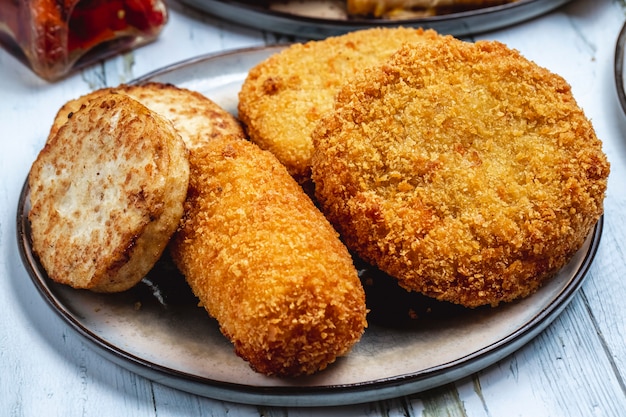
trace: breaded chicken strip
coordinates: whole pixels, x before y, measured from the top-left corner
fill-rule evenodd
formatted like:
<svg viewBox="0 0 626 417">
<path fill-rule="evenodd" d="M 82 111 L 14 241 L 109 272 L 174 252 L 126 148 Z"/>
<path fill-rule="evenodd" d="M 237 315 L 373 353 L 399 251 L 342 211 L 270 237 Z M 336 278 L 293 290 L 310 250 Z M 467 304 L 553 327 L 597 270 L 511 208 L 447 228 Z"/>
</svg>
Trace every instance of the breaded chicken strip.
<svg viewBox="0 0 626 417">
<path fill-rule="evenodd" d="M 313 150 L 310 135 L 319 119 L 332 108 L 334 97 L 342 85 L 347 82 L 358 72 L 367 67 L 379 64 L 400 48 L 405 42 L 433 42 L 437 37 L 435 32 L 418 29 L 400 28 L 389 29 L 375 28 L 303 44 L 295 44 L 251 69 L 239 93 L 239 118 L 246 127 L 251 140 L 261 147 L 274 153 L 299 183 L 307 183 L 310 179 L 310 161 Z"/>
<path fill-rule="evenodd" d="M 191 172 L 190 189 L 183 225 L 172 241 L 171 251 L 174 261 L 209 314 L 217 319 L 222 331 L 233 343 L 237 354 L 249 362 L 253 369 L 267 375 L 293 376 L 313 373 L 325 368 L 350 349 L 360 338 L 366 325 L 366 310 L 364 292 L 348 251 L 340 241 L 336 232 L 275 157 L 247 141 L 236 137 L 223 136 L 190 153 Z"/>
<path fill-rule="evenodd" d="M 314 134 L 313 178 L 323 211 L 340 232 L 348 246 L 365 259 L 399 280 L 401 286 L 436 298 L 468 306 L 494 305 L 529 295 L 570 260 L 602 214 L 609 166 L 592 126 L 574 100 L 570 87 L 562 78 L 525 59 L 519 53 L 497 42 L 468 43 L 449 38 L 437 43 L 421 43 L 404 47 L 386 63 L 345 86 L 338 96 L 333 113 L 326 117 Z"/>
</svg>

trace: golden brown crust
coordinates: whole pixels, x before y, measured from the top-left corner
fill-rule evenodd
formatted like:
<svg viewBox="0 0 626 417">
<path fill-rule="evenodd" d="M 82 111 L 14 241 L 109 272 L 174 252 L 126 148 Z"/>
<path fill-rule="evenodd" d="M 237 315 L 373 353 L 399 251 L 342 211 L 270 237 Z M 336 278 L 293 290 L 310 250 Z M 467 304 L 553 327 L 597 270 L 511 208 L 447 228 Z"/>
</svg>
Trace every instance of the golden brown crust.
<svg viewBox="0 0 626 417">
<path fill-rule="evenodd" d="M 187 151 L 180 137 L 169 122 L 134 100 L 119 94 L 102 94 L 79 109 L 46 144 L 33 165 L 29 174 L 30 197 L 32 208 L 29 214 L 32 231 L 33 249 L 52 280 L 75 287 L 101 292 L 124 291 L 139 282 L 159 258 L 177 227 L 182 216 L 189 178 Z"/>
<path fill-rule="evenodd" d="M 497 42 L 468 43 L 449 38 L 437 44 L 420 43 L 402 48 L 392 59 L 343 88 L 337 99 L 334 112 L 323 120 L 314 134 L 313 178 L 324 213 L 340 231 L 349 248 L 398 279 L 403 287 L 466 306 L 493 305 L 529 295 L 564 265 L 577 250 L 602 213 L 609 165 L 590 123 L 576 103 L 567 82 Z"/>
<path fill-rule="evenodd" d="M 350 80 L 356 72 L 380 63 L 407 42 L 433 41 L 436 37 L 435 32 L 418 29 L 400 28 L 391 29 L 375 28 L 303 44 L 295 44 L 251 69 L 239 93 L 239 117 L 246 127 L 250 139 L 261 147 L 274 153 L 297 181 L 302 183 L 310 180 L 310 161 L 313 150 L 310 135 L 319 119 L 331 109 L 334 97 L 344 83 Z"/>
<path fill-rule="evenodd" d="M 364 330 L 366 310 L 363 290 L 350 256 L 334 230 L 273 155 L 260 149 L 254 144 L 236 137 L 221 137 L 190 153 L 192 172 L 183 226 L 172 241 L 171 250 L 175 262 L 210 315 L 216 318 L 223 332 L 232 342 L 238 355 L 247 360 L 256 371 L 269 375 L 294 376 L 319 371 L 349 350 L 360 338 Z"/>
<path fill-rule="evenodd" d="M 514 2 L 518 0 L 347 0 L 347 9 L 349 14 L 356 15 L 367 15 L 376 17 L 393 18 L 424 16 L 430 16 L 448 13 L 481 8 Z"/>
</svg>

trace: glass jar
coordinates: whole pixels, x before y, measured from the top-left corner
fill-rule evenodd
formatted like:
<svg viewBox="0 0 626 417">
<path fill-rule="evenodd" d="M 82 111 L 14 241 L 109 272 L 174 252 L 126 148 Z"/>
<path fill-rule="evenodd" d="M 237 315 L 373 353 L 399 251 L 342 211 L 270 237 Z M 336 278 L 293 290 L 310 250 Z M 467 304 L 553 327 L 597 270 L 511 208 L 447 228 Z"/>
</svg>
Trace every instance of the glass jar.
<svg viewBox="0 0 626 417">
<path fill-rule="evenodd" d="M 166 22 L 168 17 L 166 5 L 163 0 L 0 0 L 0 44 L 44 79 L 51 81 L 61 78 L 74 70 L 115 54 L 144 44 L 156 39 Z"/>
</svg>

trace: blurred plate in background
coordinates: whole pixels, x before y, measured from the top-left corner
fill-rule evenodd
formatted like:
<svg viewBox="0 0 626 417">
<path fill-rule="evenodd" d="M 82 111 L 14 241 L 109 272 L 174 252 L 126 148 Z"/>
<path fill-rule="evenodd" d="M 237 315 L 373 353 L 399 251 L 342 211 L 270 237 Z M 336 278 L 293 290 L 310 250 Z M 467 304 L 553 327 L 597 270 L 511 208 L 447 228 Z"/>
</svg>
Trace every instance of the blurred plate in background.
<svg viewBox="0 0 626 417">
<path fill-rule="evenodd" d="M 184 4 L 237 24 L 278 33 L 306 38 L 319 39 L 365 28 L 405 26 L 430 28 L 442 33 L 457 36 L 465 36 L 502 28 L 534 18 L 562 6 L 571 0 L 522 0 L 502 5 L 443 15 L 419 18 L 398 19 L 348 18 L 345 11 L 345 2 L 341 0 L 262 2 L 227 0 L 179 0 Z M 281 3 L 280 7 L 273 4 Z"/>
</svg>

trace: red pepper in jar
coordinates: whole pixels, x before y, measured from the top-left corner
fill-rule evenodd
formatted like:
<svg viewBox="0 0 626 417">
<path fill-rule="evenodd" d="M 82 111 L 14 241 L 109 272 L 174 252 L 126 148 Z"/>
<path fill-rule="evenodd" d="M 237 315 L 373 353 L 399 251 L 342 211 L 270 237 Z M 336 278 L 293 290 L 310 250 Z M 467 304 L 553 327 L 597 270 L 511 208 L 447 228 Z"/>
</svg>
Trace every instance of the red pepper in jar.
<svg viewBox="0 0 626 417">
<path fill-rule="evenodd" d="M 14 45 L 8 45 L 11 52 L 21 51 L 23 60 L 27 62 L 36 73 L 47 79 L 54 79 L 64 75 L 79 62 L 85 64 L 112 54 L 150 41 L 156 38 L 167 21 L 167 9 L 162 0 L 0 0 L 0 39 L 7 47 L 7 38 L 12 39 Z M 83 59 L 87 53 L 89 57 L 88 62 Z"/>
</svg>

